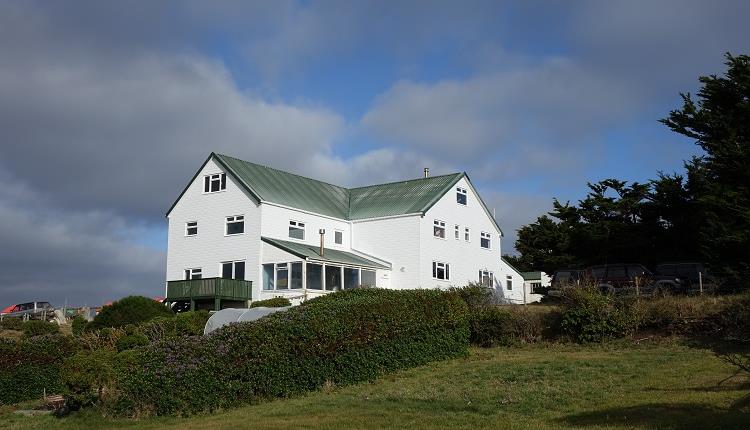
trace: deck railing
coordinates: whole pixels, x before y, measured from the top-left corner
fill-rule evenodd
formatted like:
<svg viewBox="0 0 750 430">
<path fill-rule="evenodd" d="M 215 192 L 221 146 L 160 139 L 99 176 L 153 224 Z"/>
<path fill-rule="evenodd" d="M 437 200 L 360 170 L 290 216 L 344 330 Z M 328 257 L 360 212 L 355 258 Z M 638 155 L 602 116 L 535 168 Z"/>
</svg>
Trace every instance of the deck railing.
<svg viewBox="0 0 750 430">
<path fill-rule="evenodd" d="M 252 281 L 234 279 L 214 278 L 171 281 L 167 282 L 167 301 L 191 299 L 207 299 L 211 298 L 215 299 L 234 300 L 251 300 Z"/>
</svg>

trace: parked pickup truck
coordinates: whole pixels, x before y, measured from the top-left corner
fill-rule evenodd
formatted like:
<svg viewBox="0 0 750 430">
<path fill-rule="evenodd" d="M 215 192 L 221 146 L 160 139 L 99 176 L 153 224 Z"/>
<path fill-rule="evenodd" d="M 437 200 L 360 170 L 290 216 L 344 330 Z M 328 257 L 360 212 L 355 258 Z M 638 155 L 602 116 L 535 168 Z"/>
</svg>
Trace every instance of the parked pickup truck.
<svg viewBox="0 0 750 430">
<path fill-rule="evenodd" d="M 701 292 L 701 282 L 703 292 L 712 293 L 716 291 L 717 287 L 717 282 L 715 278 L 711 276 L 706 266 L 700 263 L 679 262 L 681 263 L 663 263 L 656 266 L 655 271 L 655 282 L 660 291 L 675 294 L 697 294 Z"/>
<path fill-rule="evenodd" d="M 51 320 L 55 317 L 54 313 L 55 309 L 49 302 L 26 302 L 28 303 L 17 304 L 9 306 L 1 311 L 0 312 L 0 317 L 4 318 L 9 317 L 27 319 L 40 319 Z"/>
</svg>

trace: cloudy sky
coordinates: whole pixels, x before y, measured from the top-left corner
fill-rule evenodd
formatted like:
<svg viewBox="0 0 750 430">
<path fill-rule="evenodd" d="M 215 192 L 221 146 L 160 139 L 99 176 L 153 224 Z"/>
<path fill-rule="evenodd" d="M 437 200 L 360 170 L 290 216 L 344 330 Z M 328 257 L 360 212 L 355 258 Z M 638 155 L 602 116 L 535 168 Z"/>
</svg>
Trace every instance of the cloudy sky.
<svg viewBox="0 0 750 430">
<path fill-rule="evenodd" d="M 521 2 L 481 1 L 324 1 L 45 2 L 0 0 L 0 244 L 0 307 L 24 300 L 49 300 L 56 304 L 97 304 L 129 294 L 162 295 L 166 245 L 165 211 L 211 150 L 348 186 L 418 177 L 425 165 L 435 174 L 466 170 L 505 228 L 504 251 L 511 252 L 516 229 L 550 209 L 552 197 L 573 201 L 583 196 L 586 182 L 611 177 L 643 181 L 662 171 L 679 171 L 683 160 L 698 152 L 692 143 L 669 132 L 656 121 L 680 104 L 679 91 L 696 91 L 698 75 L 723 72 L 723 52 L 748 53 L 750 4 L 745 1 L 525 1 Z"/>
</svg>

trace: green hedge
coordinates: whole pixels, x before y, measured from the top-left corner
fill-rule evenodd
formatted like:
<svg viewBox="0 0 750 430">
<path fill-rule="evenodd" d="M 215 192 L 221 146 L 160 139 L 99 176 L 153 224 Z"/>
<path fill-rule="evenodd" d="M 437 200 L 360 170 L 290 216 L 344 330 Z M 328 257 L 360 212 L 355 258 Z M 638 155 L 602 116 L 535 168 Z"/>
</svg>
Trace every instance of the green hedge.
<svg viewBox="0 0 750 430">
<path fill-rule="evenodd" d="M 73 355 L 79 347 L 71 336 L 56 335 L 45 335 L 18 341 L 0 339 L 0 403 L 9 404 L 41 397 L 46 389 L 46 394 L 58 394 L 62 392 L 63 388 L 60 376 L 61 366 L 65 359 Z"/>
<path fill-rule="evenodd" d="M 193 414 L 274 397 L 284 397 L 320 388 L 326 384 L 343 385 L 372 380 L 385 373 L 438 360 L 464 356 L 468 353 L 469 336 L 467 306 L 455 295 L 432 290 L 399 291 L 372 289 L 356 289 L 319 297 L 287 311 L 274 314 L 256 321 L 229 325 L 209 336 L 167 340 L 121 354 L 128 359 L 115 383 L 119 398 L 109 400 L 108 406 L 130 415 Z"/>
<path fill-rule="evenodd" d="M 287 298 L 283 297 L 274 297 L 274 298 L 252 302 L 249 308 L 260 307 L 284 307 L 291 306 L 291 302 Z"/>
<path fill-rule="evenodd" d="M 22 329 L 24 336 L 29 337 L 40 336 L 50 334 L 55 334 L 60 332 L 58 324 L 51 322 L 39 320 L 31 320 L 26 322 L 22 324 Z"/>
<path fill-rule="evenodd" d="M 23 321 L 19 318 L 13 317 L 7 317 L 0 321 L 0 329 L 12 330 L 16 330 L 18 331 L 22 330 Z"/>
<path fill-rule="evenodd" d="M 173 317 L 160 317 L 137 326 L 136 330 L 146 336 L 151 341 L 156 341 L 165 339 L 178 337 L 202 335 L 206 324 L 210 316 L 208 312 L 204 310 L 196 311 L 178 313 Z"/>
<path fill-rule="evenodd" d="M 97 329 L 108 327 L 121 327 L 131 324 L 136 324 L 148 321 L 158 317 L 167 317 L 175 315 L 172 311 L 162 304 L 149 298 L 140 296 L 128 296 L 102 308 L 91 323 L 91 329 Z"/>
</svg>

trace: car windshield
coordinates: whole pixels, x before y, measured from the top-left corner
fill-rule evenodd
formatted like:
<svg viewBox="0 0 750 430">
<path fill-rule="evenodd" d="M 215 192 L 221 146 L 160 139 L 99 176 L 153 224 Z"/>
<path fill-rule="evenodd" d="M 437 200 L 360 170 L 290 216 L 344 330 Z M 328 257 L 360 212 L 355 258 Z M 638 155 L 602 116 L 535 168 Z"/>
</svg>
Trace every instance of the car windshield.
<svg viewBox="0 0 750 430">
<path fill-rule="evenodd" d="M 50 303 L 48 302 L 38 302 L 37 305 L 38 308 L 50 308 L 52 307 Z"/>
<path fill-rule="evenodd" d="M 666 276 L 673 276 L 677 274 L 678 272 L 677 267 L 673 265 L 660 265 L 659 267 L 658 265 L 656 270 L 658 274 Z"/>
<path fill-rule="evenodd" d="M 597 267 L 591 269 L 591 273 L 593 277 L 599 279 L 604 278 L 606 270 L 604 267 Z"/>
</svg>

